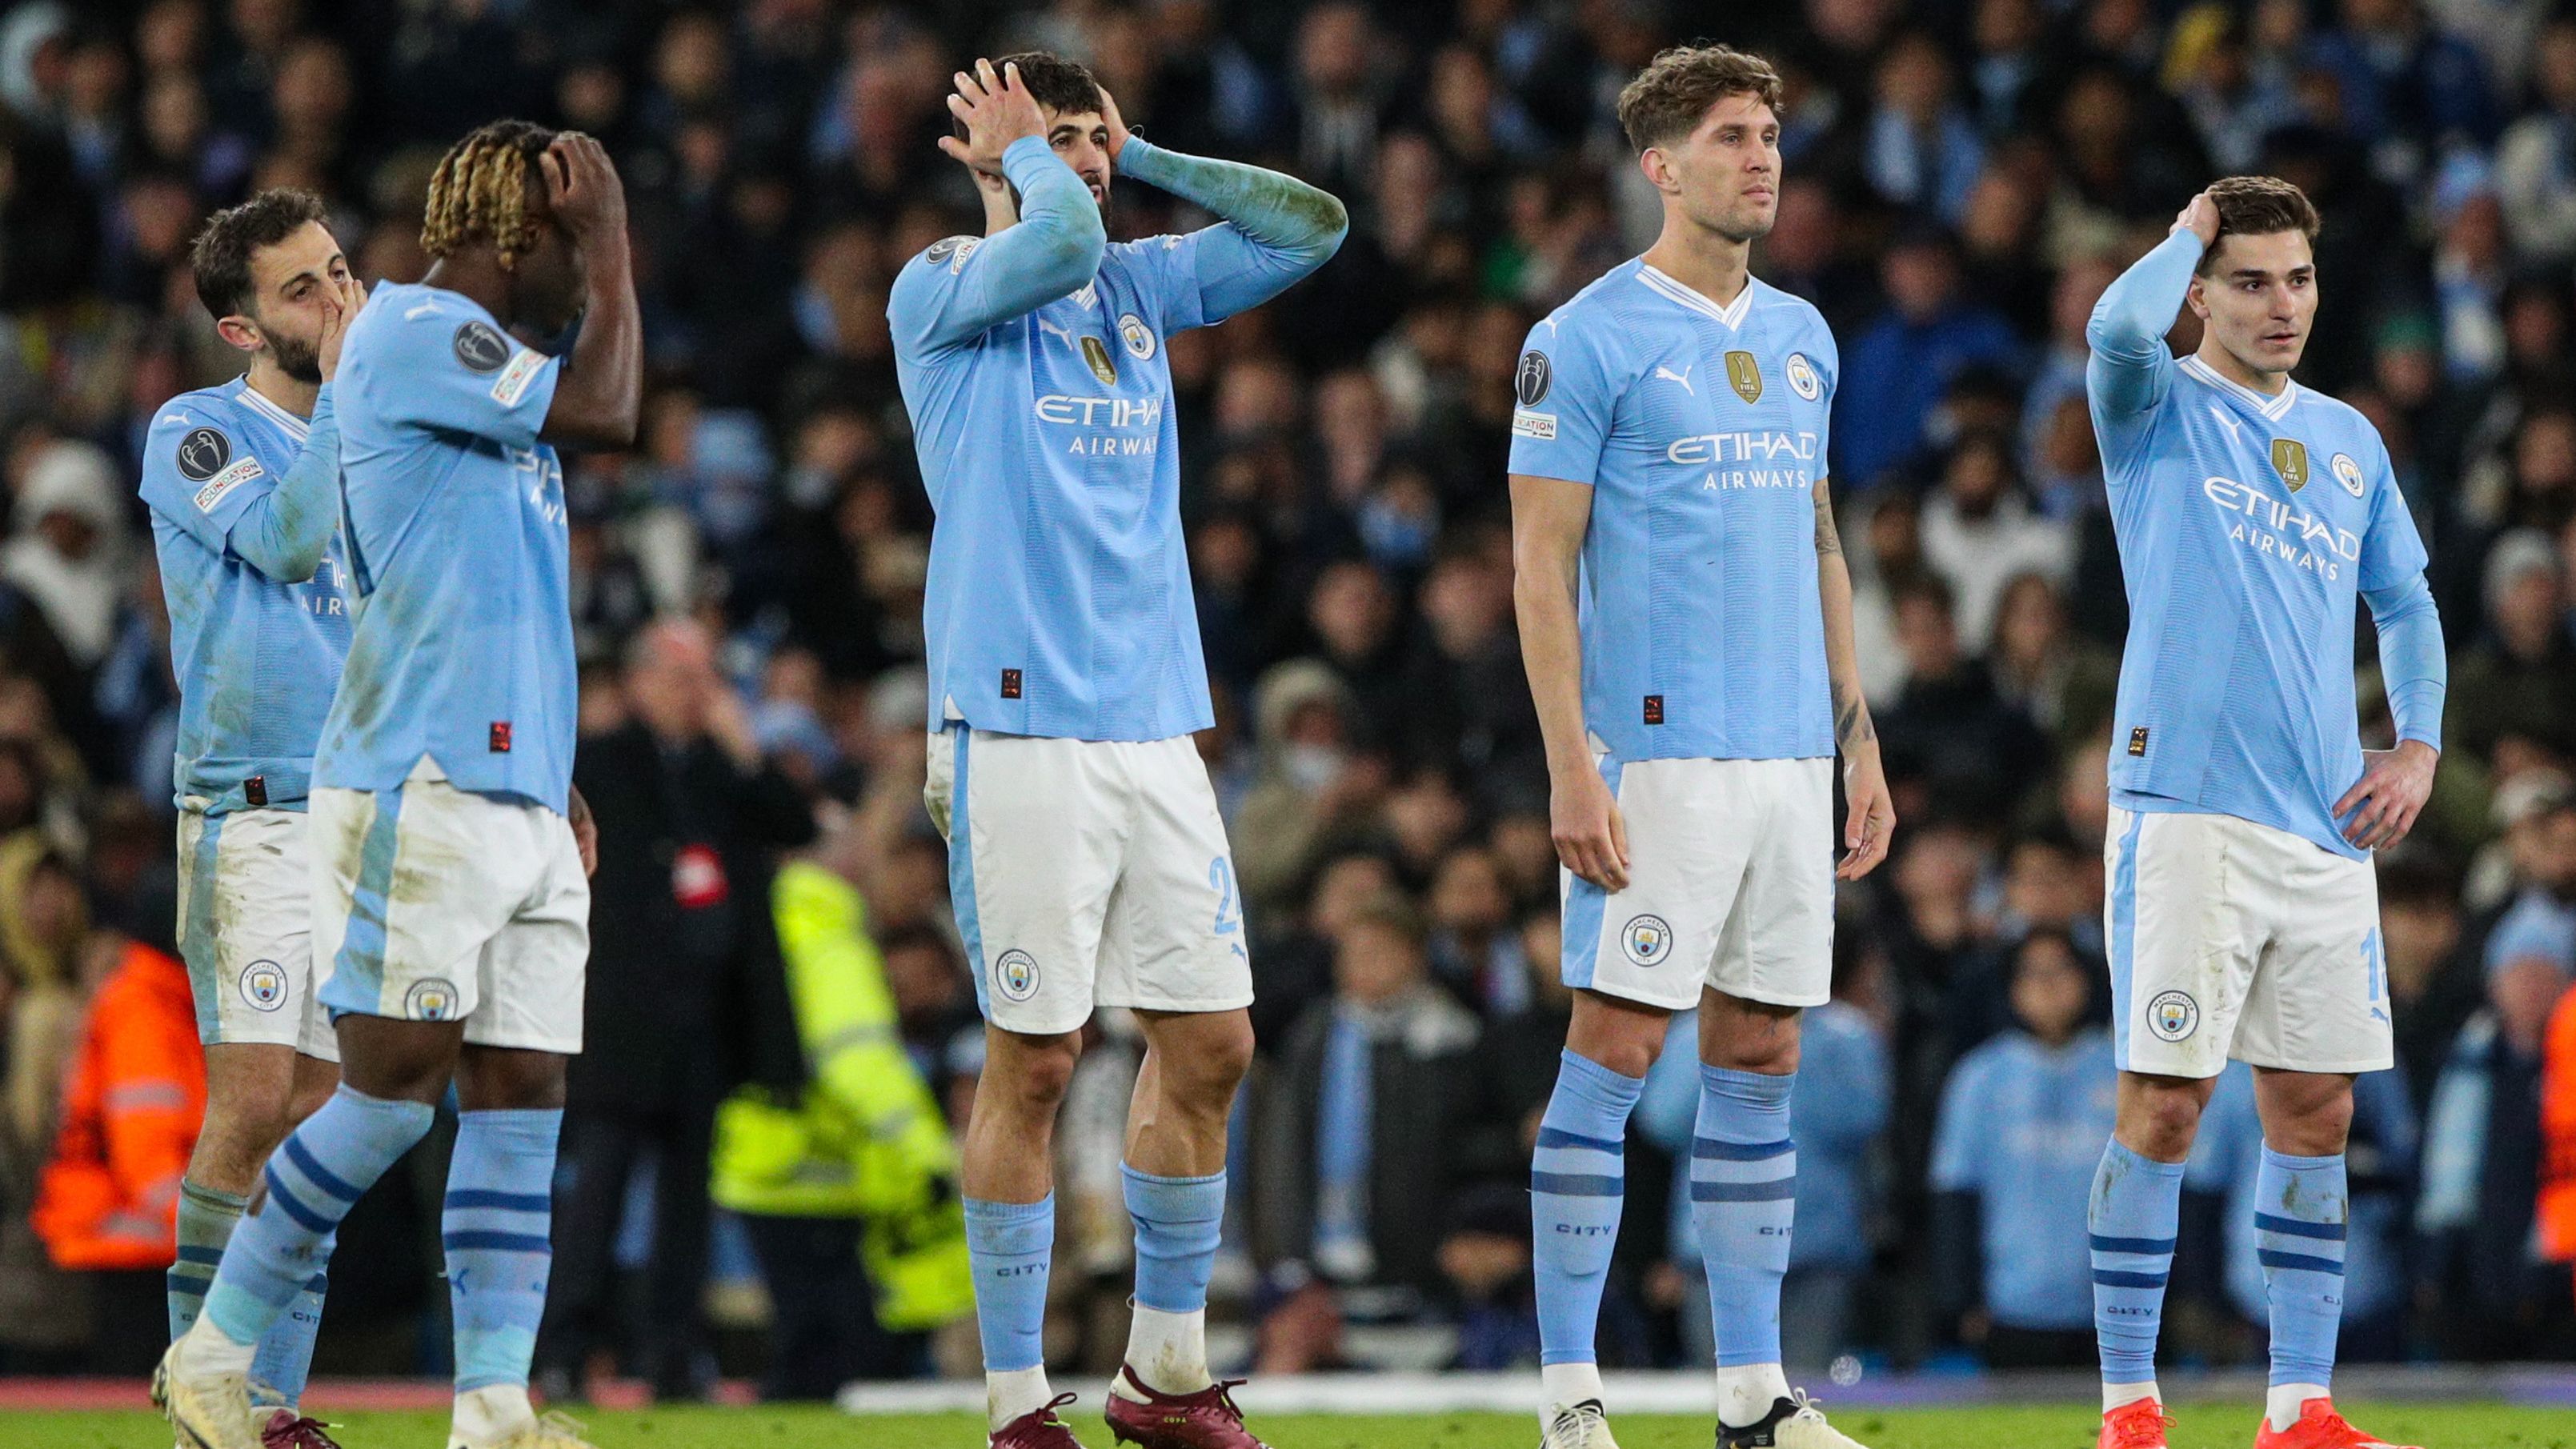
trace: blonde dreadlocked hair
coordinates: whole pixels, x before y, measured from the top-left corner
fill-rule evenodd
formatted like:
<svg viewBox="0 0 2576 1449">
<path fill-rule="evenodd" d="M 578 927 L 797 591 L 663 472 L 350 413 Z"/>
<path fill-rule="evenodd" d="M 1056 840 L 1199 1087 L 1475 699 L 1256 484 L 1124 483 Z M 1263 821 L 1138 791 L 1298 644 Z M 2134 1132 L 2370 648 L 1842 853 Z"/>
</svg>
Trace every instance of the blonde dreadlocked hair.
<svg viewBox="0 0 2576 1449">
<path fill-rule="evenodd" d="M 485 241 L 493 245 L 504 268 L 537 245 L 540 225 L 532 214 L 531 191 L 539 185 L 537 163 L 556 133 L 526 121 L 504 120 L 487 123 L 462 139 L 442 157 L 429 183 L 420 245 L 429 258 L 445 257 L 472 242 Z"/>
</svg>

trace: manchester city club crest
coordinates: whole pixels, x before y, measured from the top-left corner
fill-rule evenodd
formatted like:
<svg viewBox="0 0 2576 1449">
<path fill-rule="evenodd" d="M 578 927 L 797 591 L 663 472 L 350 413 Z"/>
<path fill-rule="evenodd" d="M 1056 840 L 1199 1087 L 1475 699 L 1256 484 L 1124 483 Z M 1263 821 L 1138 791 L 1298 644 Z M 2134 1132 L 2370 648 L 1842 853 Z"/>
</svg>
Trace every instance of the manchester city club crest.
<svg viewBox="0 0 2576 1449">
<path fill-rule="evenodd" d="M 263 1012 L 273 1012 L 283 1006 L 287 993 L 287 977 L 277 962 L 269 960 L 259 960 L 249 963 L 243 970 L 239 979 L 240 993 L 247 1004 Z"/>
<path fill-rule="evenodd" d="M 2293 493 L 2302 490 L 2309 480 L 2310 470 L 2308 454 L 2304 444 L 2296 439 L 2283 437 L 2273 439 L 2271 446 L 2271 462 L 2282 482 Z"/>
<path fill-rule="evenodd" d="M 1631 919 L 1623 929 L 1621 940 L 1624 953 L 1633 963 L 1643 967 L 1654 967 L 1668 956 L 1672 945 L 1673 933 L 1665 920 L 1653 914 L 1643 914 Z"/>
<path fill-rule="evenodd" d="M 2162 1041 L 2177 1043 L 2189 1038 L 2196 1030 L 2200 1020 L 2200 1009 L 2191 995 L 2178 989 L 2161 992 L 2151 1000 L 2147 1009 L 2147 1020 L 2150 1031 Z"/>
<path fill-rule="evenodd" d="M 2351 455 L 2339 452 L 2334 455 L 2330 463 L 2330 469 L 2339 484 L 2352 496 L 2358 498 L 2364 495 L 2366 486 L 2360 465 Z"/>
<path fill-rule="evenodd" d="M 435 1022 L 454 1019 L 459 1005 L 459 995 L 453 983 L 440 978 L 428 978 L 414 983 L 404 996 L 404 1011 L 406 1019 Z"/>
<path fill-rule="evenodd" d="M 1039 984 L 1038 966 L 1031 955 L 1023 950 L 1013 949 L 1002 954 L 994 963 L 993 974 L 995 987 L 1004 998 L 1013 1002 L 1025 1003 L 1036 995 Z"/>
<path fill-rule="evenodd" d="M 1155 352 L 1156 344 L 1154 335 L 1135 313 L 1121 315 L 1118 325 L 1119 334 L 1123 345 L 1130 355 L 1140 360 L 1150 359 Z"/>
<path fill-rule="evenodd" d="M 1786 377 L 1794 393 L 1804 401 L 1816 401 L 1821 394 L 1821 380 L 1811 363 L 1802 353 L 1791 353 L 1785 365 Z"/>
<path fill-rule="evenodd" d="M 1079 340 L 1079 349 L 1094 375 L 1102 384 L 1114 386 L 1117 382 L 1117 373 L 1114 360 L 1105 342 L 1099 337 L 1084 334 Z"/>
</svg>

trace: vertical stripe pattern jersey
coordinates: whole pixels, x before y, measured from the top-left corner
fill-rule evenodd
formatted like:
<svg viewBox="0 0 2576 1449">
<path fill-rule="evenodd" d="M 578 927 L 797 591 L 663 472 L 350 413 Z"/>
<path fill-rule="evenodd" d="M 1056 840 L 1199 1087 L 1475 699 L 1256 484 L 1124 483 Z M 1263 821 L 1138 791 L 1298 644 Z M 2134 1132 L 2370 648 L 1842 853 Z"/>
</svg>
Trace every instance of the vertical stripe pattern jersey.
<svg viewBox="0 0 2576 1449">
<path fill-rule="evenodd" d="M 1509 471 L 1588 485 L 1595 491 L 1581 561 L 1580 619 L 1586 724 L 1616 758 L 1812 758 L 1834 753 L 1815 548 L 1815 488 L 1824 481 L 1839 352 L 1821 316 L 1809 303 L 1753 279 L 1723 306 L 1638 259 L 1615 268 L 1532 328 L 1519 368 Z"/>
</svg>

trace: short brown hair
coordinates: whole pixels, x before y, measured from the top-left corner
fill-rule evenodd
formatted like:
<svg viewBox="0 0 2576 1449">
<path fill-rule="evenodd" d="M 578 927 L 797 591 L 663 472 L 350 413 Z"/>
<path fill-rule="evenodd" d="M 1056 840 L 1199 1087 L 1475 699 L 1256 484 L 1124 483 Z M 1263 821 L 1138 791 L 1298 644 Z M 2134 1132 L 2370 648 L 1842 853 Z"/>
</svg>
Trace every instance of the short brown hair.
<svg viewBox="0 0 2576 1449">
<path fill-rule="evenodd" d="M 1080 63 L 1047 51 L 1028 51 L 1005 56 L 995 62 L 996 74 L 1016 64 L 1022 84 L 1039 105 L 1060 115 L 1101 112 L 1104 108 L 1101 89 L 1092 73 Z"/>
<path fill-rule="evenodd" d="M 1751 95 L 1778 114 L 1783 102 L 1783 83 L 1776 69 L 1765 59 L 1720 44 L 1667 47 L 1622 91 L 1617 102 L 1617 115 L 1632 145 L 1640 152 L 1689 134 L 1716 103 L 1731 95 Z"/>
<path fill-rule="evenodd" d="M 2207 190 L 2220 215 L 2218 236 L 2206 250 L 2196 271 L 2208 275 L 2220 240 L 2231 234 L 2264 235 L 2297 230 L 2312 244 L 2321 231 L 2321 219 L 2313 205 L 2298 186 L 2276 177 L 2245 175 L 2218 179 Z"/>
<path fill-rule="evenodd" d="M 191 245 L 191 260 L 195 287 L 202 303 L 216 320 L 250 310 L 254 302 L 251 260 L 258 249 L 279 244 L 307 224 L 325 219 L 324 202 L 312 192 L 290 188 L 273 188 L 209 218 Z"/>
</svg>

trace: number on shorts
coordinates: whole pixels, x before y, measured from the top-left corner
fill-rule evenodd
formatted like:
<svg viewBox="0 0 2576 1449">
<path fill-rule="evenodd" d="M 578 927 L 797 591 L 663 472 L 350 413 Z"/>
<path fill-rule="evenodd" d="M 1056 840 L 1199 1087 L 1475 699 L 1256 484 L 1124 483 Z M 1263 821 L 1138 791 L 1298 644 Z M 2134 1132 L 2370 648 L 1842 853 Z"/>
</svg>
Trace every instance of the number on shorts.
<svg viewBox="0 0 2576 1449">
<path fill-rule="evenodd" d="M 1240 929 L 1242 922 L 1240 903 L 1230 859 L 1221 855 L 1212 859 L 1208 872 L 1209 884 L 1219 897 L 1211 932 L 1218 935 L 1233 934 Z"/>
</svg>

